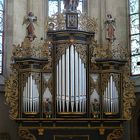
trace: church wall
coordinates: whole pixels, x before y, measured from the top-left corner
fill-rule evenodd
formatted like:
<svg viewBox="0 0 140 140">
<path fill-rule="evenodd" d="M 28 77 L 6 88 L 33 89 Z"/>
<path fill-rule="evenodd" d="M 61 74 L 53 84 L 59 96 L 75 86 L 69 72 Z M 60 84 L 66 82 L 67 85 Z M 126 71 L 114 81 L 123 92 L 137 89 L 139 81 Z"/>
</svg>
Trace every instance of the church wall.
<svg viewBox="0 0 140 140">
<path fill-rule="evenodd" d="M 45 9 L 44 9 L 46 4 L 45 0 L 41 0 L 37 1 L 38 0 L 31 0 L 34 2 L 32 3 L 33 7 L 32 12 L 33 12 L 36 17 L 37 15 L 37 24 L 35 24 L 35 32 L 38 39 L 40 39 L 42 36 L 44 39 L 45 35 L 45 23 L 46 19 L 45 14 Z"/>
<path fill-rule="evenodd" d="M 104 22 L 106 21 L 106 16 L 107 14 L 111 14 L 114 19 L 115 17 L 116 23 L 115 31 L 116 41 L 114 42 L 121 44 L 123 46 L 127 46 L 128 39 L 127 41 L 128 35 L 128 27 L 127 20 L 128 22 L 127 15 L 127 0 L 121 1 L 123 0 L 117 0 L 119 1 L 113 0 L 90 0 L 89 3 L 89 7 L 90 11 L 89 12 L 89 16 L 97 18 L 98 27 L 98 31 L 96 35 L 96 38 L 99 43 L 101 43 L 101 44 L 106 42 L 105 38 L 105 34 L 106 30 L 105 31 L 105 26 Z"/>
<path fill-rule="evenodd" d="M 26 16 L 27 8 L 27 1 L 25 0 L 21 1 L 17 0 L 14 0 L 13 7 L 13 42 L 14 44 L 18 44 L 22 42 L 25 36 L 26 32 L 25 27 L 26 29 L 26 25 L 23 25 L 23 21 L 25 14 Z"/>
<path fill-rule="evenodd" d="M 20 140 L 20 138 L 18 136 L 18 131 L 17 126 L 15 122 L 9 118 L 9 114 L 8 110 L 9 110 L 7 105 L 5 104 L 5 100 L 4 93 L 2 92 L 0 92 L 0 137 L 1 135 L 1 134 L 5 133 L 10 136 L 10 140 Z"/>
</svg>

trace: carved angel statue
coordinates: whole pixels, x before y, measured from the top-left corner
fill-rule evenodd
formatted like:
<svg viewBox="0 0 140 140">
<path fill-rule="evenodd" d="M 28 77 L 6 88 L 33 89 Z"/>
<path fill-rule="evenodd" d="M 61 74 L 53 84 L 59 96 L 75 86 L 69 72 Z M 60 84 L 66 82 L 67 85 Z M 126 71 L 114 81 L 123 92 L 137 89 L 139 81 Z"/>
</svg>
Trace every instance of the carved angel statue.
<svg viewBox="0 0 140 140">
<path fill-rule="evenodd" d="M 79 0 L 63 0 L 64 4 L 64 9 L 67 11 L 76 11 L 79 3 Z"/>
<path fill-rule="evenodd" d="M 105 22 L 106 26 L 106 39 L 112 42 L 113 41 L 116 39 L 115 34 L 115 29 L 116 23 L 115 19 L 113 19 L 111 14 L 107 14 L 107 17 L 105 18 L 107 18 Z"/>
<path fill-rule="evenodd" d="M 24 17 L 23 25 L 24 24 L 25 24 L 28 26 L 26 27 L 27 31 L 27 36 L 30 40 L 34 40 L 35 37 L 36 39 L 35 30 L 34 23 L 37 22 L 37 17 L 35 16 L 34 15 L 32 12 L 29 12 L 27 16 Z"/>
</svg>

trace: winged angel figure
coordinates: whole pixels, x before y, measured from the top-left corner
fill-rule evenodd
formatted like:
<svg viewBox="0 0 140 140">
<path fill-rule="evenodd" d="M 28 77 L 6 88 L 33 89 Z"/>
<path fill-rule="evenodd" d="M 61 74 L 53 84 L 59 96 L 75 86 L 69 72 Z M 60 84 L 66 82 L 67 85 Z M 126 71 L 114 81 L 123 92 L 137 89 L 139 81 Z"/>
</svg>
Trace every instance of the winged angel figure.
<svg viewBox="0 0 140 140">
<path fill-rule="evenodd" d="M 27 25 L 26 30 L 27 28 L 27 36 L 30 40 L 34 40 L 36 38 L 35 31 L 34 23 L 37 22 L 37 17 L 35 16 L 34 15 L 32 12 L 29 12 L 27 16 L 24 17 L 23 24 L 26 24 Z"/>
</svg>

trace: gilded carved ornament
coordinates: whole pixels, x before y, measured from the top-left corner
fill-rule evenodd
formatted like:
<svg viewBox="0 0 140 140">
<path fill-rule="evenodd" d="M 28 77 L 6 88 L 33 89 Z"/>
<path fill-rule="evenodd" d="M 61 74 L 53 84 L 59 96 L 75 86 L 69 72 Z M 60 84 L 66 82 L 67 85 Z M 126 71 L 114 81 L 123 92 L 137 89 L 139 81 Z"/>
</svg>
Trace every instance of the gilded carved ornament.
<svg viewBox="0 0 140 140">
<path fill-rule="evenodd" d="M 25 140 L 36 140 L 35 136 L 26 128 L 20 128 L 19 126 L 19 130 L 18 133 L 21 138 Z"/>
<path fill-rule="evenodd" d="M 115 85 L 118 91 L 119 91 L 120 85 L 119 87 L 120 83 L 119 85 L 120 78 L 120 74 L 112 73 L 105 73 L 101 74 L 101 80 L 102 90 L 104 93 L 106 86 L 107 88 L 107 85 L 110 79 L 109 79 L 112 75 L 113 78 L 114 83 L 115 81 Z"/>
<path fill-rule="evenodd" d="M 13 45 L 13 54 L 12 58 L 14 61 L 14 58 L 30 58 L 28 57 L 42 59 L 42 58 L 46 58 L 48 59 L 48 63 L 44 66 L 43 70 L 46 71 L 51 71 L 52 69 L 52 59 L 51 54 L 52 56 L 52 50 L 50 46 L 49 42 L 44 42 L 46 41 L 40 40 L 35 39 L 32 41 L 31 42 L 29 38 L 25 38 L 23 42 L 22 41 L 21 45 Z"/>
<path fill-rule="evenodd" d="M 116 140 L 120 139 L 123 135 L 123 130 L 121 129 L 114 129 L 116 130 L 112 130 L 114 131 L 107 136 L 107 140 Z"/>
<path fill-rule="evenodd" d="M 18 115 L 18 99 L 19 101 L 18 96 L 18 74 L 16 70 L 13 70 L 13 72 L 10 76 L 9 78 L 5 83 L 5 92 L 6 104 L 8 104 L 10 108 L 9 113 L 9 117 L 12 119 L 16 119 Z"/>
<path fill-rule="evenodd" d="M 45 42 L 42 40 L 38 40 L 36 39 L 31 42 L 29 39 L 30 38 L 25 38 L 23 42 L 22 41 L 21 45 L 13 45 L 13 57 L 20 58 L 31 57 L 35 58 L 33 57 L 38 58 L 47 58 L 49 55 L 49 51 L 47 42 Z"/>
<path fill-rule="evenodd" d="M 130 76 L 130 62 L 129 64 L 130 60 L 125 66 L 123 70 L 124 71 L 123 74 L 123 118 L 127 119 L 131 119 L 132 117 L 132 113 L 131 115 L 132 111 L 132 107 L 135 106 L 136 102 L 135 98 L 136 99 L 135 93 L 134 90 L 135 92 L 134 85 L 134 81 L 133 81 L 129 78 Z"/>
<path fill-rule="evenodd" d="M 46 24 L 46 31 L 59 30 L 66 30 L 65 15 L 65 13 L 57 13 L 53 15 L 47 19 Z M 80 13 L 79 12 L 78 21 L 78 30 L 83 31 L 97 32 L 97 19 L 88 17 L 86 14 Z"/>
<path fill-rule="evenodd" d="M 127 49 L 126 47 L 122 47 L 122 45 L 118 44 L 104 43 L 106 44 L 96 44 L 98 43 L 94 40 L 92 41 L 90 46 L 92 51 L 91 62 L 95 62 L 95 59 L 112 59 L 121 60 L 125 60 L 127 58 L 128 54 L 129 54 Z"/>
<path fill-rule="evenodd" d="M 86 54 L 87 56 L 86 52 L 87 54 L 87 45 L 79 44 L 72 44 L 75 46 L 75 50 L 76 50 L 79 55 L 80 53 L 80 57 L 83 63 L 86 64 L 87 59 Z M 63 44 L 58 44 L 56 49 L 57 53 L 57 60 L 56 58 L 57 62 L 63 54 L 64 54 L 66 50 L 71 44 L 72 43 L 67 43 Z"/>
</svg>

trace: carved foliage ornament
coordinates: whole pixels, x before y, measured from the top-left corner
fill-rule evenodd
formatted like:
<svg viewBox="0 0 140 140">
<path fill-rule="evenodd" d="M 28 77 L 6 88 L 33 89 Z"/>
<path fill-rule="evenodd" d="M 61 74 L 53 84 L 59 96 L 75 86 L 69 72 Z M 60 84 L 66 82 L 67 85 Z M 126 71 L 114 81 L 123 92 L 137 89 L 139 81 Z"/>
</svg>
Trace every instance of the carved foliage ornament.
<svg viewBox="0 0 140 140">
<path fill-rule="evenodd" d="M 6 81 L 5 86 L 6 87 L 5 92 L 6 102 L 10 107 L 9 115 L 11 119 L 16 119 L 18 115 L 18 78 L 17 80 L 18 76 L 18 74 L 15 70 L 12 75 L 11 73 L 9 80 Z"/>
<path fill-rule="evenodd" d="M 112 130 L 114 131 L 107 136 L 107 140 L 116 140 L 120 139 L 123 135 L 123 130 L 121 129 L 114 129 L 116 130 Z"/>
<path fill-rule="evenodd" d="M 28 129 L 24 128 L 19 128 L 19 129 L 18 133 L 21 138 L 25 140 L 36 140 L 35 136 L 32 134 L 31 133 Z"/>
<path fill-rule="evenodd" d="M 128 56 L 129 52 L 128 54 L 128 51 L 126 47 L 123 47 L 119 44 L 109 44 L 111 43 L 107 44 L 98 44 L 93 40 L 91 44 L 92 53 L 91 62 L 95 62 L 95 59 L 113 59 L 122 60 L 126 60 Z"/>
<path fill-rule="evenodd" d="M 113 80 L 115 83 L 115 85 L 118 91 L 119 91 L 120 86 L 119 88 L 120 83 L 119 85 L 120 81 L 120 74 L 114 73 L 104 73 L 102 74 L 101 75 L 101 81 L 102 87 L 102 91 L 104 91 L 107 86 L 108 83 L 110 79 L 109 79 L 112 75 Z"/>
<path fill-rule="evenodd" d="M 65 15 L 65 13 L 57 13 L 53 15 L 47 19 L 46 30 L 46 31 L 51 30 L 66 30 Z M 78 30 L 84 31 L 97 32 L 97 20 L 95 18 L 91 18 L 86 15 L 87 14 L 79 13 L 78 20 Z"/>
<path fill-rule="evenodd" d="M 86 52 L 87 53 L 86 49 L 87 51 L 87 45 L 81 44 L 74 44 L 72 45 L 76 48 L 75 49 L 80 56 L 81 59 L 84 64 L 86 64 L 87 57 L 85 56 L 87 56 Z M 61 44 L 57 45 L 57 53 L 56 60 L 58 61 L 63 54 L 64 54 L 66 50 L 71 44 L 69 43 L 64 43 L 66 44 Z"/>
<path fill-rule="evenodd" d="M 130 63 L 127 63 L 124 68 L 123 77 L 123 109 L 124 109 L 123 113 L 123 117 L 126 119 L 131 119 L 132 115 L 131 113 L 132 111 L 131 112 L 133 105 L 134 107 L 136 103 L 135 98 L 136 98 L 135 94 L 134 90 L 135 92 L 134 85 L 134 81 L 133 81 L 129 78 L 130 76 Z"/>
<path fill-rule="evenodd" d="M 43 58 L 47 58 L 49 55 L 49 51 L 48 44 L 46 43 L 42 40 L 38 40 L 36 39 L 31 42 L 29 39 L 30 38 L 25 38 L 21 45 L 13 45 L 14 49 L 13 50 L 13 57 L 22 58 L 28 57 Z"/>
</svg>

